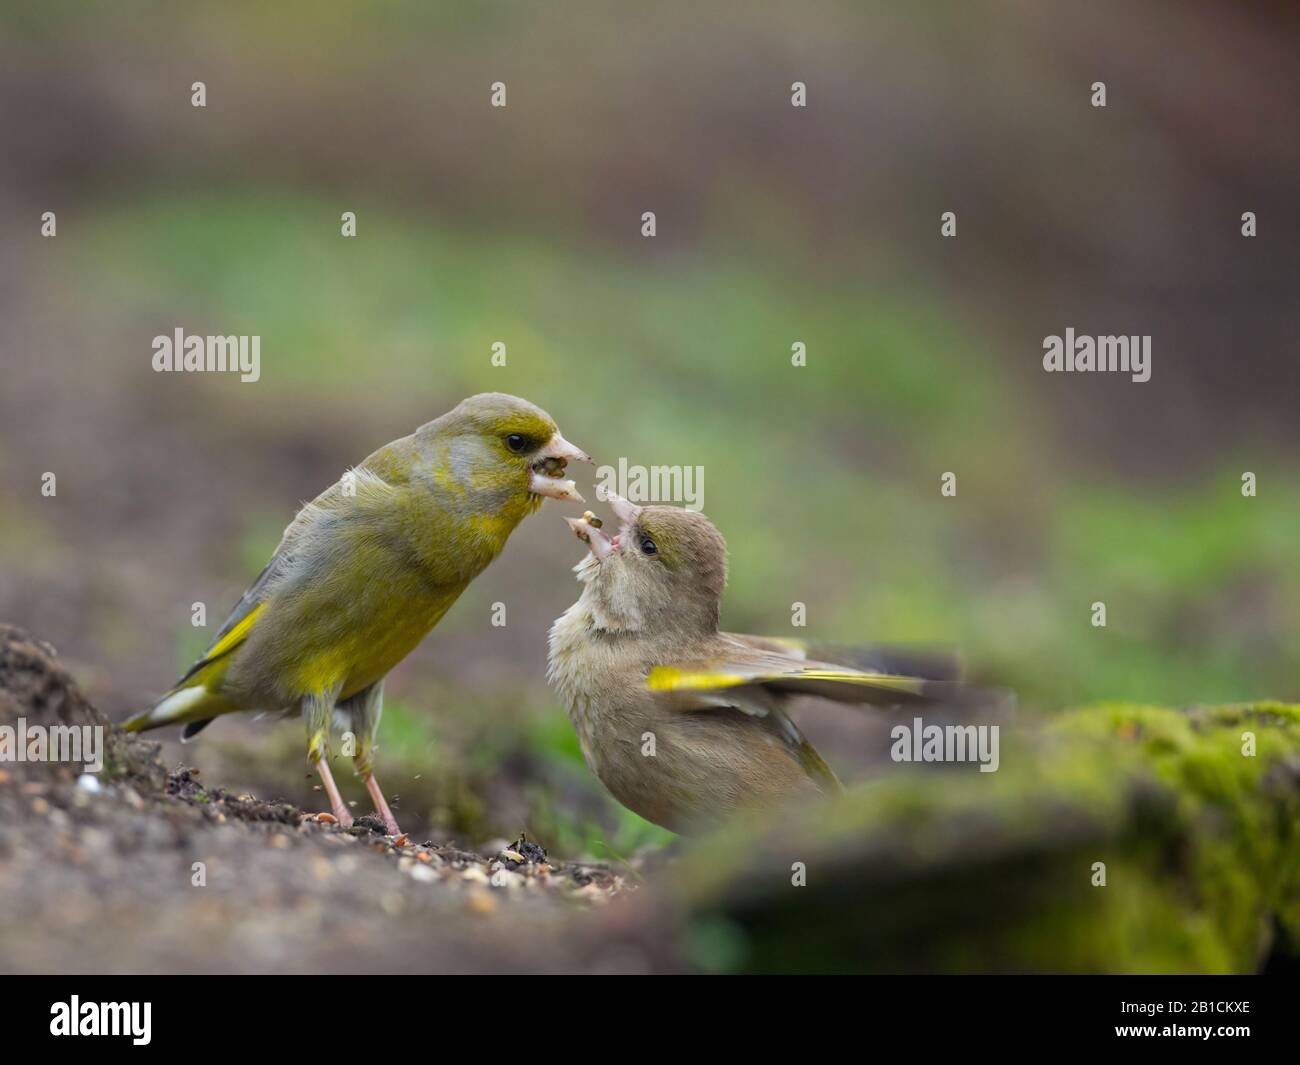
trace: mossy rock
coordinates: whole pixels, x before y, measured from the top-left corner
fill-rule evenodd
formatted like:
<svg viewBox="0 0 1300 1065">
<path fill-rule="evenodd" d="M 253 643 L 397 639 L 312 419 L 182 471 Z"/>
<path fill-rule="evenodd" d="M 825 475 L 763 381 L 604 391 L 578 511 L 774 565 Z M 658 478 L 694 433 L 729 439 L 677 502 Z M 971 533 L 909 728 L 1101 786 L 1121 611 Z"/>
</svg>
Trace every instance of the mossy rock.
<svg viewBox="0 0 1300 1065">
<path fill-rule="evenodd" d="M 705 944 L 697 961 L 702 967 L 758 971 L 1251 972 L 1300 964 L 1300 707 L 1272 703 L 1183 710 L 1112 703 L 1071 711 L 1010 738 L 1004 726 L 1000 769 L 984 775 L 970 765 L 892 771 L 831 805 L 801 810 L 777 823 L 738 825 L 698 844 L 680 865 L 679 902 L 690 939 Z M 793 886 L 795 862 L 804 863 L 806 886 Z"/>
</svg>

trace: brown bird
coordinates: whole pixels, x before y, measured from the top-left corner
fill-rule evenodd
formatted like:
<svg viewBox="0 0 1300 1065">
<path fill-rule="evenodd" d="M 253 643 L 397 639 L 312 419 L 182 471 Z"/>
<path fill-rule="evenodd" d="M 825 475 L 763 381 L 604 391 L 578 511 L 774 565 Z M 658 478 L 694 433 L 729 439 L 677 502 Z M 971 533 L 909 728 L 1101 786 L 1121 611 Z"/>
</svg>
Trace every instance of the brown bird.
<svg viewBox="0 0 1300 1065">
<path fill-rule="evenodd" d="M 578 601 L 555 622 L 550 633 L 549 678 L 571 715 L 587 765 L 619 801 L 648 820 L 678 832 L 711 826 L 738 810 L 841 789 L 833 772 L 788 716 L 787 704 L 796 695 L 813 695 L 843 702 L 886 706 L 955 698 L 959 667 L 951 655 L 872 648 L 837 648 L 791 640 L 720 632 L 720 605 L 727 574 L 726 542 L 708 518 L 698 512 L 667 506 L 637 506 L 608 492 L 621 529 L 611 538 L 590 515 L 566 521 L 591 551 L 576 569 L 584 588 Z"/>
</svg>

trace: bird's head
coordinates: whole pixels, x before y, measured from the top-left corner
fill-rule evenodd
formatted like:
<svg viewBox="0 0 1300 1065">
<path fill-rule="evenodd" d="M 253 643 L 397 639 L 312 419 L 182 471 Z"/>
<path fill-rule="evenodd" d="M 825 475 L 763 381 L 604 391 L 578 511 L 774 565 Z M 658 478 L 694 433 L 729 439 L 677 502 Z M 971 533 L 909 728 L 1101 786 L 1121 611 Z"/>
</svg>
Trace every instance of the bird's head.
<svg viewBox="0 0 1300 1065">
<path fill-rule="evenodd" d="M 583 518 L 565 519 L 576 536 L 590 547 L 589 554 L 574 568 L 585 585 L 584 596 L 600 626 L 615 631 L 689 632 L 694 634 L 718 631 L 721 596 L 726 582 L 727 560 L 725 540 L 709 519 L 700 512 L 672 506 L 638 506 L 611 492 L 605 494 L 620 525 L 612 537 L 589 511 Z"/>
<path fill-rule="evenodd" d="M 523 399 L 503 393 L 483 393 L 466 398 L 456 408 L 416 431 L 434 482 L 474 501 L 495 500 L 498 507 L 510 509 L 513 503 L 534 510 L 543 497 L 582 503 L 573 481 L 564 477 L 569 460 L 592 461 L 584 452 L 564 439 L 553 419 L 544 410 Z"/>
</svg>

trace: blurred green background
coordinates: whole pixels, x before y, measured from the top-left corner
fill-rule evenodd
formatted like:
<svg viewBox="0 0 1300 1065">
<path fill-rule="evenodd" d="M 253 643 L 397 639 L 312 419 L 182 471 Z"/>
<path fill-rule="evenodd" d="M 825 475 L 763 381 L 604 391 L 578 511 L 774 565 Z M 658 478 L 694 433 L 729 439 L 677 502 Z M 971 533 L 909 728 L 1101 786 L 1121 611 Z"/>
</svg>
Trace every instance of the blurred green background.
<svg viewBox="0 0 1300 1065">
<path fill-rule="evenodd" d="M 1296 6 L 1164 5 L 1093 4 L 412 4 L 0 5 L 0 358 L 0 616 L 55 644 L 103 708 L 118 717 L 153 700 L 196 655 L 265 560 L 294 510 L 358 459 L 479 390 L 507 390 L 538 402 L 599 462 L 703 465 L 705 509 L 729 539 L 733 563 L 723 622 L 732 629 L 790 635 L 791 604 L 805 602 L 811 636 L 958 645 L 978 678 L 1015 688 L 1029 714 L 1106 698 L 1175 705 L 1300 695 L 1300 505 L 1294 184 L 1300 173 Z M 546 628 L 578 593 L 570 569 L 581 554 L 549 502 L 391 680 L 378 764 L 401 816 L 469 843 L 526 829 L 562 854 L 622 857 L 668 839 L 603 796 L 544 680 Z M 313 803 L 297 723 L 226 721 L 181 755 L 220 782 Z M 1065 330 L 1153 335 L 1152 381 L 1042 373 L 1042 338 Z M 180 327 L 192 333 L 261 335 L 262 380 L 151 372 L 151 338 Z M 880 727 L 844 711 L 806 707 L 800 720 L 844 776 L 883 771 Z M 940 213 L 957 212 L 957 239 L 939 237 Z M 794 80 L 808 83 L 808 108 L 789 106 Z M 341 212 L 357 212 L 358 237 L 340 237 Z M 508 107 L 488 106 L 493 81 L 507 83 Z M 1259 237 L 1239 235 L 1245 210 L 1259 215 Z M 1107 82 L 1108 107 L 1088 105 L 1095 80 Z M 191 603 L 207 604 L 208 628 L 190 626 Z M 57 238 L 38 233 L 45 210 L 57 212 Z M 207 83 L 207 108 L 190 106 L 193 81 Z M 40 496 L 42 472 L 58 474 L 57 497 Z M 645 210 L 657 212 L 658 236 L 639 235 Z M 940 497 L 944 472 L 957 473 L 957 498 Z M 1107 603 L 1107 628 L 1091 626 L 1093 602 Z M 1242 497 L 1242 472 L 1258 475 L 1258 496 Z M 807 367 L 790 366 L 793 342 L 807 344 Z M 489 363 L 496 340 L 508 344 L 508 366 Z M 496 601 L 507 603 L 507 626 L 489 624 Z"/>
</svg>

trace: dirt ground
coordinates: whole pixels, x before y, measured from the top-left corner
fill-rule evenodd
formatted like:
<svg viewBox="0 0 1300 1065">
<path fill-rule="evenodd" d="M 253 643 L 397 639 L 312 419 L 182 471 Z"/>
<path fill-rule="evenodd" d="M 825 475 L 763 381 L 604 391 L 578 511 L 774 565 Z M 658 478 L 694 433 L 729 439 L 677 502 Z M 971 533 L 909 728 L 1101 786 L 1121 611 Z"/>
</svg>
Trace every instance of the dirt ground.
<svg viewBox="0 0 1300 1065">
<path fill-rule="evenodd" d="M 450 845 L 384 837 L 363 819 L 346 831 L 286 802 L 228 793 L 193 767 L 164 768 L 157 744 L 116 731 L 82 694 L 51 648 L 14 627 L 0 626 L 0 724 L 104 726 L 105 769 L 93 778 L 68 763 L 0 762 L 0 968 L 13 972 L 98 972 L 652 971 L 682 966 L 660 911 L 636 869 L 547 861 L 543 844 L 520 839 L 488 855 Z"/>
</svg>

